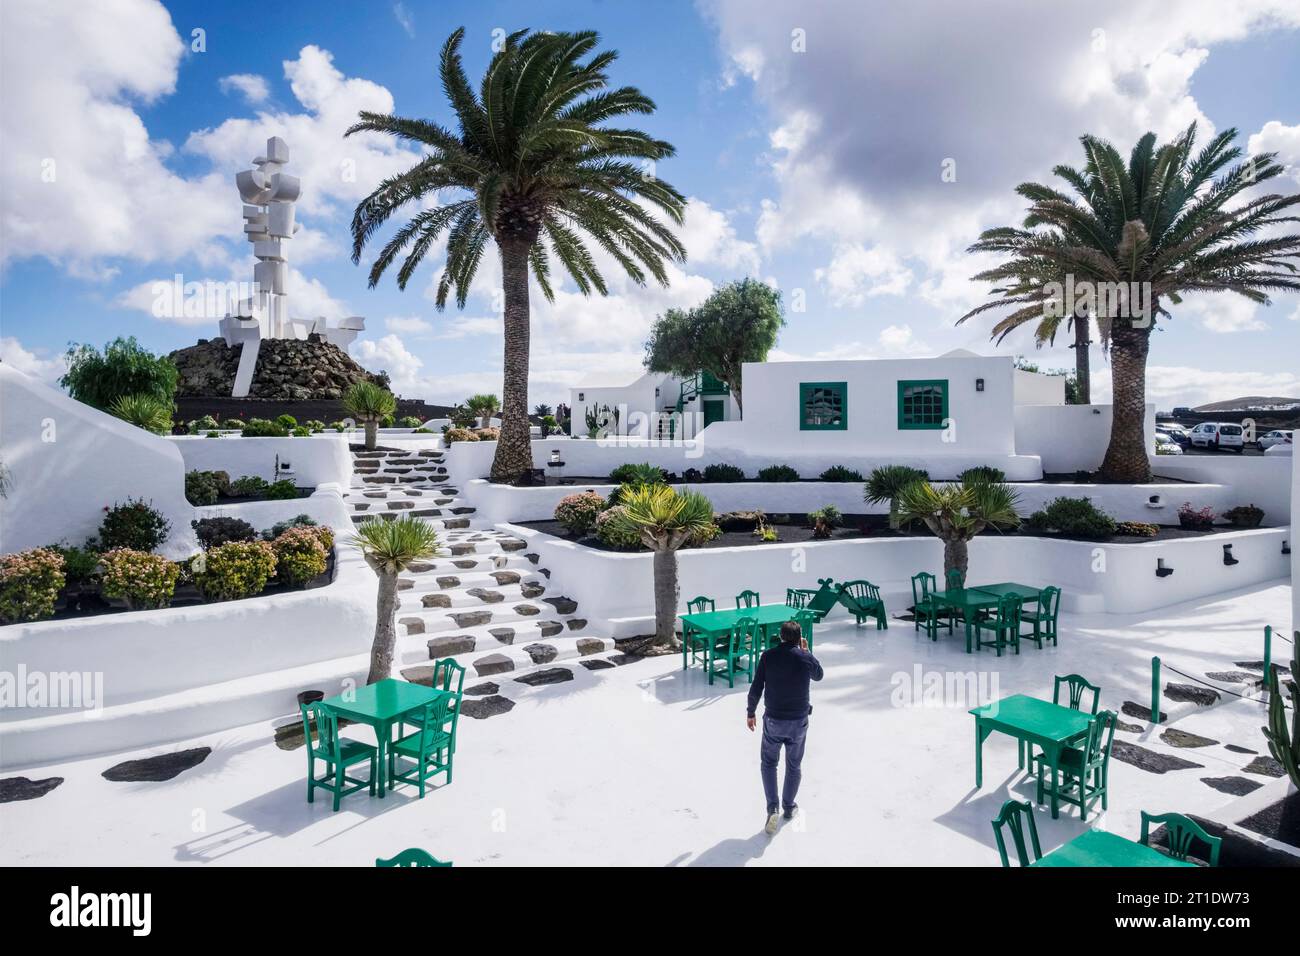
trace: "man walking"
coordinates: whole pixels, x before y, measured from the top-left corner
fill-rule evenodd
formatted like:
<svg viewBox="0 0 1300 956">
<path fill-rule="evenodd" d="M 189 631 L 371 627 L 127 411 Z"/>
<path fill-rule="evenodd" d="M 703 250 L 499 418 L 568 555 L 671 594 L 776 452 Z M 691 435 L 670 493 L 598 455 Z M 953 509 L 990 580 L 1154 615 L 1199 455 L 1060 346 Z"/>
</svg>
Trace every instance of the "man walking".
<svg viewBox="0 0 1300 956">
<path fill-rule="evenodd" d="M 760 695 L 764 700 L 765 708 L 760 756 L 760 767 L 767 808 L 766 833 L 775 834 L 779 824 L 776 774 L 781 748 L 785 748 L 786 767 L 780 805 L 788 821 L 798 809 L 795 800 L 801 779 L 801 766 L 811 710 L 809 682 L 822 680 L 823 668 L 810 652 L 798 623 L 789 620 L 781 625 L 779 645 L 764 651 L 760 659 L 748 694 L 747 725 L 752 732 L 756 725 L 755 711 Z"/>
</svg>

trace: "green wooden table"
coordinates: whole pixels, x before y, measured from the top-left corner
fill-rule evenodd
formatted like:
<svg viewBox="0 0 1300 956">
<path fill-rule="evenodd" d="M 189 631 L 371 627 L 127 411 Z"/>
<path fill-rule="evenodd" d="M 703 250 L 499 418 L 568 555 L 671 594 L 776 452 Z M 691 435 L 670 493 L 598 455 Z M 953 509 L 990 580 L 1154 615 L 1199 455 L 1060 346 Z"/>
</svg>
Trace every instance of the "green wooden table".
<svg viewBox="0 0 1300 956">
<path fill-rule="evenodd" d="M 392 726 L 405 715 L 420 709 L 450 692 L 390 678 L 323 700 L 323 704 L 339 716 L 374 727 L 378 748 L 378 793 L 382 799 L 386 794 L 387 751 L 391 743 Z"/>
<path fill-rule="evenodd" d="M 937 604 L 960 612 L 964 625 L 967 653 L 972 653 L 972 627 L 980 611 L 986 609 L 996 609 L 1002 596 L 1006 594 L 1017 594 L 1026 603 L 1038 603 L 1039 589 L 1012 582 L 1003 583 L 936 592 L 931 596 Z"/>
<path fill-rule="evenodd" d="M 1043 752 L 1043 759 L 1051 770 L 1052 779 L 1051 813 L 1054 819 L 1059 816 L 1059 803 L 1056 796 L 1060 752 L 1087 730 L 1093 715 L 1019 693 L 971 710 L 976 722 L 975 784 L 978 789 L 982 784 L 982 744 L 991 732 L 998 731 L 1018 739 L 1020 753 L 1019 766 L 1025 768 L 1025 744 L 1037 745 Z"/>
<path fill-rule="evenodd" d="M 1031 865 L 1035 867 L 1195 867 L 1194 863 L 1174 859 L 1151 848 L 1108 832 L 1092 829 L 1055 849 Z"/>
<path fill-rule="evenodd" d="M 681 615 L 683 631 L 688 627 L 705 636 L 708 652 L 704 666 L 711 672 L 710 662 L 715 644 L 719 639 L 729 634 L 739 620 L 748 617 L 758 622 L 765 649 L 779 632 L 781 624 L 794 618 L 802 610 L 783 604 L 764 604 L 752 608 L 709 611 Z M 810 622 L 805 634 L 811 651 L 813 644 L 813 626 Z"/>
</svg>

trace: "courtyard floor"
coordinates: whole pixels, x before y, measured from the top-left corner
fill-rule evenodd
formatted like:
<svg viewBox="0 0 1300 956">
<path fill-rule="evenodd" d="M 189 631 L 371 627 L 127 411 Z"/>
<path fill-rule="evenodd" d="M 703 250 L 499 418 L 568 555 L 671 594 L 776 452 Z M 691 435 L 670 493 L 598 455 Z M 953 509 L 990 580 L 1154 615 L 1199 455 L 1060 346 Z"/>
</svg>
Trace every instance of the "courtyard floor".
<svg viewBox="0 0 1300 956">
<path fill-rule="evenodd" d="M 932 643 L 892 617 L 887 631 L 856 627 L 838 610 L 817 630 L 815 650 L 827 674 L 815 688 L 799 815 L 772 838 L 764 834 L 757 737 L 744 727 L 746 684 L 709 686 L 699 668 L 682 672 L 680 656 L 649 658 L 594 671 L 565 661 L 573 680 L 530 688 L 506 674 L 492 679 L 515 708 L 484 720 L 462 719 L 454 782 L 420 798 L 405 786 L 382 800 L 356 793 L 332 814 L 325 792 L 305 803 L 305 752 L 276 746 L 273 725 L 265 722 L 164 747 L 0 774 L 65 780 L 42 798 L 0 804 L 0 864 L 120 864 L 365 865 L 414 845 L 459 865 L 998 865 L 989 822 L 1009 795 L 1032 800 L 1032 784 L 1016 768 L 1016 742 L 995 733 L 984 745 L 985 786 L 974 789 L 973 720 L 966 711 L 984 700 L 950 699 L 941 705 L 913 700 L 916 673 L 970 674 L 991 698 L 1020 692 L 1051 699 L 1053 674 L 1080 673 L 1102 687 L 1101 708 L 1119 710 L 1125 701 L 1149 705 L 1151 655 L 1192 676 L 1247 670 L 1237 663 L 1261 660 L 1263 625 L 1285 628 L 1290 614 L 1290 586 L 1281 582 L 1137 616 L 1063 614 L 1060 647 L 996 658 L 990 650 L 967 656 L 956 636 Z M 1074 808 L 1054 822 L 1042 807 L 1036 813 L 1045 852 L 1093 825 L 1136 839 L 1140 810 L 1204 813 L 1235 799 L 1201 779 L 1233 777 L 1266 784 L 1271 777 L 1244 769 L 1265 749 L 1263 704 L 1226 695 L 1209 709 L 1164 700 L 1172 722 L 1158 729 L 1122 712 L 1119 719 L 1142 729 L 1117 731 L 1116 740 L 1202 765 L 1158 774 L 1113 758 L 1109 812 L 1082 825 Z M 110 783 L 101 772 L 125 760 L 202 745 L 213 749 L 202 763 L 165 782 Z M 1160 738 L 1170 727 L 1215 741 L 1196 748 L 1172 747 Z M 1291 648 L 1278 640 L 1273 654 L 1284 663 Z M 1166 669 L 1163 682 L 1193 683 Z M 366 740 L 366 729 L 350 726 L 344 732 Z M 1248 684 L 1215 682 L 1245 694 Z M 466 675 L 466 689 L 485 682 Z"/>
</svg>

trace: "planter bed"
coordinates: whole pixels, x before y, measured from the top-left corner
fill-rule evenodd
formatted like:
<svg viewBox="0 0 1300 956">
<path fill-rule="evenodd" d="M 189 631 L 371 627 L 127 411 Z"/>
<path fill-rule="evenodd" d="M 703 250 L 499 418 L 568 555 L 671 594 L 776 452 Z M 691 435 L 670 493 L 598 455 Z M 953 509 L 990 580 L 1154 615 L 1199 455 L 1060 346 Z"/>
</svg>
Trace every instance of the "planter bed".
<svg viewBox="0 0 1300 956">
<path fill-rule="evenodd" d="M 215 505 L 205 505 L 201 507 L 225 506 L 238 505 L 252 502 L 286 500 L 296 500 L 292 498 L 274 498 L 264 495 L 234 496 L 225 496 L 219 495 Z M 315 492 L 315 487 L 296 487 L 295 499 L 308 498 Z"/>
</svg>

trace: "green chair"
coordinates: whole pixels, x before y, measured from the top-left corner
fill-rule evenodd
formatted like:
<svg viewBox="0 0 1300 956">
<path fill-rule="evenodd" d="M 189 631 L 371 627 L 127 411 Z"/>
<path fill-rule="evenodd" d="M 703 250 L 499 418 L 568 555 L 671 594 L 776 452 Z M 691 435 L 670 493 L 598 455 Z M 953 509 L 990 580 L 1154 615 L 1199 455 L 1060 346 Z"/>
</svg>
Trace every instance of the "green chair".
<svg viewBox="0 0 1300 956">
<path fill-rule="evenodd" d="M 320 788 L 333 794 L 333 810 L 337 812 L 342 797 L 367 787 L 371 795 L 375 794 L 378 777 L 377 748 L 371 745 L 340 736 L 337 716 L 319 701 L 300 705 L 304 728 L 308 764 L 307 803 L 314 803 L 314 790 Z M 346 775 L 347 768 L 364 761 L 369 762 L 369 780 L 362 780 Z M 326 775 L 318 780 L 315 775 L 315 763 L 318 759 L 326 763 Z M 317 735 L 312 737 L 313 724 Z"/>
<path fill-rule="evenodd" d="M 707 661 L 708 651 L 708 639 L 694 628 L 684 623 L 683 628 L 682 647 L 683 670 L 687 669 L 688 665 L 687 657 L 689 651 L 690 657 L 690 664 Z M 716 605 L 713 599 L 702 595 L 687 601 L 687 614 L 711 612 L 716 611 Z"/>
<path fill-rule="evenodd" d="M 425 796 L 426 780 L 439 773 L 446 772 L 446 784 L 452 783 L 453 756 L 455 749 L 454 734 L 447 729 L 449 724 L 456 726 L 451 709 L 455 699 L 449 692 L 433 700 L 423 708 L 420 730 L 396 741 L 389 749 L 389 790 L 399 781 L 418 786 L 420 797 Z M 400 758 L 413 761 L 413 766 L 399 772 L 397 762 Z"/>
<path fill-rule="evenodd" d="M 803 638 L 808 642 L 808 650 L 812 653 L 814 641 L 814 625 L 818 619 L 815 612 L 810 609 L 802 609 L 796 613 L 793 619 L 800 626 Z"/>
<path fill-rule="evenodd" d="M 430 684 L 431 688 L 446 691 L 455 695 L 452 707 L 449 730 L 455 739 L 466 669 L 451 658 L 444 658 L 436 661 L 433 666 L 433 672 Z M 417 711 L 403 717 L 402 724 L 417 731 L 421 725 L 421 713 Z"/>
<path fill-rule="evenodd" d="M 1032 807 L 1028 802 L 1009 800 L 1004 802 L 997 818 L 991 821 L 1002 866 L 1009 869 L 1010 864 L 1002 830 L 1004 826 L 1010 830 L 1017 855 L 1019 866 L 1026 867 L 1042 857 L 1041 848 Z M 1028 857 L 1025 836 L 1026 829 L 1030 838 L 1034 856 L 1032 862 Z"/>
<path fill-rule="evenodd" d="M 1187 861 L 1193 839 L 1199 839 L 1209 847 L 1208 862 L 1210 867 L 1217 867 L 1223 838 L 1210 835 L 1194 821 L 1186 816 L 1176 813 L 1169 813 L 1156 815 L 1141 811 L 1141 826 L 1140 843 L 1151 847 L 1149 830 L 1151 824 L 1164 824 L 1167 843 L 1165 848 L 1170 858 Z"/>
<path fill-rule="evenodd" d="M 876 629 L 888 629 L 885 606 L 878 587 L 865 580 L 855 580 L 838 585 L 839 600 L 854 617 L 859 626 L 869 619 L 876 620 Z"/>
<path fill-rule="evenodd" d="M 1053 646 L 1057 646 L 1057 623 L 1061 592 L 1058 587 L 1050 586 L 1041 590 L 1036 608 L 1022 610 L 1022 622 L 1033 623 L 1032 632 L 1020 635 L 1024 639 L 1032 641 L 1040 650 L 1048 640 Z"/>
<path fill-rule="evenodd" d="M 760 605 L 761 601 L 760 594 L 756 591 L 746 589 L 736 596 L 736 607 L 738 610 L 747 609 L 751 609 Z"/>
<path fill-rule="evenodd" d="M 911 577 L 913 604 L 911 608 L 914 620 L 914 630 L 919 630 L 924 624 L 926 633 L 932 640 L 937 641 L 939 624 L 946 620 L 949 634 L 953 633 L 953 615 L 950 609 L 943 608 L 935 603 L 936 578 L 928 572 L 921 572 Z"/>
<path fill-rule="evenodd" d="M 1058 675 L 1054 677 L 1053 703 L 1077 711 L 1081 710 L 1083 694 L 1087 691 L 1091 691 L 1090 713 L 1095 716 L 1099 705 L 1100 687 L 1091 684 L 1079 674 L 1071 674 L 1064 676 Z M 1035 756 L 1033 743 L 1028 743 L 1028 767 L 1032 773 L 1034 761 L 1041 758 L 1041 754 Z M 1061 698 L 1062 685 L 1068 687 L 1066 700 L 1063 704 Z"/>
<path fill-rule="evenodd" d="M 787 588 L 785 603 L 787 606 L 799 609 L 803 609 L 807 607 L 809 602 L 816 592 L 808 589 Z"/>
<path fill-rule="evenodd" d="M 805 609 L 814 613 L 817 622 L 820 623 L 838 602 L 838 592 L 835 587 L 834 582 L 831 578 L 818 579 L 818 589 L 812 592 Z"/>
<path fill-rule="evenodd" d="M 1082 748 L 1067 747 L 1062 750 L 1059 760 L 1060 783 L 1054 787 L 1050 785 L 1045 786 L 1044 771 L 1048 769 L 1047 761 L 1039 758 L 1037 764 L 1037 797 L 1041 804 L 1045 794 L 1054 795 L 1058 801 L 1080 807 L 1080 820 L 1086 823 L 1088 807 L 1100 798 L 1103 811 L 1108 808 L 1108 770 L 1117 719 L 1116 712 L 1104 711 L 1092 718 Z"/>
<path fill-rule="evenodd" d="M 985 647 L 995 648 L 997 656 L 1001 656 L 1004 647 L 1013 647 L 1016 654 L 1020 654 L 1020 646 L 1019 642 L 1022 610 L 1022 599 L 1016 594 L 1006 594 L 999 599 L 996 614 L 989 617 L 979 618 L 973 622 L 975 627 L 976 648 Z M 985 640 L 983 635 L 987 632 L 993 636 L 990 640 Z"/>
<path fill-rule="evenodd" d="M 754 662 L 760 652 L 761 628 L 755 618 L 740 618 L 726 634 L 715 637 L 708 664 L 708 682 L 713 685 L 715 677 L 726 677 L 729 687 L 733 687 L 736 674 L 746 674 L 752 683 Z"/>
<path fill-rule="evenodd" d="M 409 848 L 388 859 L 376 858 L 375 867 L 452 867 L 454 863 L 441 861 L 434 857 L 425 850 L 418 848 Z"/>
</svg>

